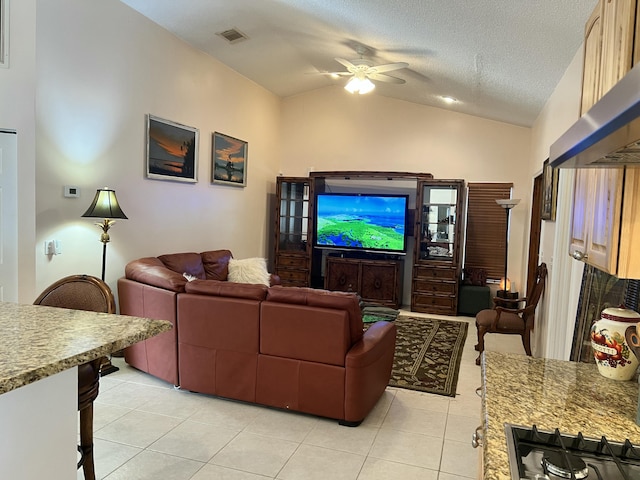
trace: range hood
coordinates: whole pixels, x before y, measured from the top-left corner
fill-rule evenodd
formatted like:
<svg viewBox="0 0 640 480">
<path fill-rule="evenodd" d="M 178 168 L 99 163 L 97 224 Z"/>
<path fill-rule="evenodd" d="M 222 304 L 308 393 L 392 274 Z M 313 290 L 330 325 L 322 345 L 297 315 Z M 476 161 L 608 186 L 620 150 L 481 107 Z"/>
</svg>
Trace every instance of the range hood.
<svg viewBox="0 0 640 480">
<path fill-rule="evenodd" d="M 550 147 L 550 166 L 560 168 L 609 167 L 625 165 L 640 165 L 640 63 L 632 69 L 605 95 L 565 133 Z"/>
</svg>

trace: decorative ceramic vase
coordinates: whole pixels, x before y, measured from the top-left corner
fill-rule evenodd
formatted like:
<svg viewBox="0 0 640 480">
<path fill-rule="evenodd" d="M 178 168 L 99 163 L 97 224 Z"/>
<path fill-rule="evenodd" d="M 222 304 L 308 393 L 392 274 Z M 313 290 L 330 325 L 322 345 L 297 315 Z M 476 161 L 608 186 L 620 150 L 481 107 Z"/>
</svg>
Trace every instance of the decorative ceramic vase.
<svg viewBox="0 0 640 480">
<path fill-rule="evenodd" d="M 628 380 L 632 379 L 640 363 L 627 344 L 625 337 L 626 328 L 640 322 L 640 314 L 632 310 L 621 308 L 607 308 L 602 311 L 600 320 L 596 321 L 591 328 L 591 343 L 599 373 L 606 377 L 617 380 Z"/>
</svg>

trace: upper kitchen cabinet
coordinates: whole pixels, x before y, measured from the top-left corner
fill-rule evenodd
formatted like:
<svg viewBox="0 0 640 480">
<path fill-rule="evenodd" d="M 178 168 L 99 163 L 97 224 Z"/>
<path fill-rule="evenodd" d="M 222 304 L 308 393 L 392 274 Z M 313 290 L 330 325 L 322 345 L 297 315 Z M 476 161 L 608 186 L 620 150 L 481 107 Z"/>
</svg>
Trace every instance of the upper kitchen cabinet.
<svg viewBox="0 0 640 480">
<path fill-rule="evenodd" d="M 636 19 L 637 0 L 602 0 L 602 54 L 600 88 L 600 97 L 607 93 L 632 67 L 634 34 Z"/>
<path fill-rule="evenodd" d="M 581 115 L 590 109 L 600 97 L 599 86 L 600 88 L 600 66 L 602 58 L 602 17 L 603 3 L 599 2 L 586 24 L 585 30 L 584 49 L 584 62 L 582 88 Z"/>
<path fill-rule="evenodd" d="M 640 264 L 635 266 L 629 251 L 633 241 L 640 237 L 635 231 L 635 216 L 636 206 L 640 201 L 640 192 L 637 167 L 580 169 L 576 171 L 571 238 L 568 254 L 612 275 L 628 278 L 640 278 Z M 631 69 L 634 50 L 634 35 L 638 4 L 636 0 L 601 0 L 586 24 L 584 46 L 584 62 L 581 113 L 585 113 Z"/>
</svg>

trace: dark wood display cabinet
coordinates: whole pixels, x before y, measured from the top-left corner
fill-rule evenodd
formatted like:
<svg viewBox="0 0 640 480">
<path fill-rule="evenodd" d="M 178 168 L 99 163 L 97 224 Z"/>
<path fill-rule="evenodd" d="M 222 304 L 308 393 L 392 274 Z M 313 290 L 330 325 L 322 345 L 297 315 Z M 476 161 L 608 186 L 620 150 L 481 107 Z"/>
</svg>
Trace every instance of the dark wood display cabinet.
<svg viewBox="0 0 640 480">
<path fill-rule="evenodd" d="M 343 258 L 339 256 L 327 256 L 325 271 L 325 288 L 329 290 L 351 292 L 358 293 L 363 301 L 375 303 L 394 308 L 399 308 L 402 297 L 402 267 L 403 263 L 401 260 L 381 259 Z"/>
<path fill-rule="evenodd" d="M 457 283 L 460 267 L 461 226 L 457 219 L 462 217 L 464 180 L 433 180 L 433 175 L 426 173 L 359 171 L 310 172 L 309 177 L 277 177 L 274 228 L 275 243 L 274 270 L 285 286 L 300 286 L 356 292 L 366 301 L 395 308 L 401 306 L 404 263 L 408 262 L 406 268 L 412 268 L 411 305 L 414 311 L 455 314 L 457 309 Z M 330 192 L 344 192 L 370 193 L 377 192 L 408 194 L 410 201 L 408 207 L 410 220 L 406 226 L 406 235 L 414 244 L 414 266 L 410 267 L 410 258 L 391 254 L 372 255 L 327 255 L 323 249 L 313 247 L 314 206 L 316 194 Z M 446 200 L 440 198 L 444 192 Z"/>
<path fill-rule="evenodd" d="M 280 278 L 283 286 L 309 286 L 310 258 L 309 231 L 310 207 L 310 186 L 309 179 L 305 177 L 277 177 L 276 192 L 275 239 L 275 272 Z"/>
<path fill-rule="evenodd" d="M 463 180 L 426 180 L 418 182 L 417 198 L 416 227 L 411 303 L 412 311 L 450 315 L 457 315 L 458 291 L 461 263 L 461 252 L 465 198 L 465 184 Z"/>
</svg>

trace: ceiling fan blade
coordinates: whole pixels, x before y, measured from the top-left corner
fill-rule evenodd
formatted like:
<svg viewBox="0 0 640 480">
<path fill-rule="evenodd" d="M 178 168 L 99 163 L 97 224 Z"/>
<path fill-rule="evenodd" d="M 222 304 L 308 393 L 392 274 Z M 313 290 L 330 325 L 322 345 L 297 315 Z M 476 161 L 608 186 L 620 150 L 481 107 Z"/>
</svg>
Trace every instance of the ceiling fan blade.
<svg viewBox="0 0 640 480">
<path fill-rule="evenodd" d="M 341 71 L 332 72 L 326 71 L 317 71 L 315 72 L 305 72 L 306 75 L 323 75 L 333 77 L 333 78 L 347 76 L 352 76 L 353 74 L 349 72 Z"/>
<path fill-rule="evenodd" d="M 373 73 L 381 73 L 401 69 L 409 67 L 408 63 L 402 62 L 388 64 L 370 67 L 370 71 Z"/>
<path fill-rule="evenodd" d="M 354 69 L 356 68 L 354 64 L 347 60 L 340 58 L 335 58 L 336 61 L 344 66 L 348 69 Z"/>
<path fill-rule="evenodd" d="M 372 73 L 370 73 L 366 75 L 372 80 L 384 82 L 389 83 L 399 84 L 403 84 L 407 82 L 403 79 L 384 74 Z"/>
</svg>

